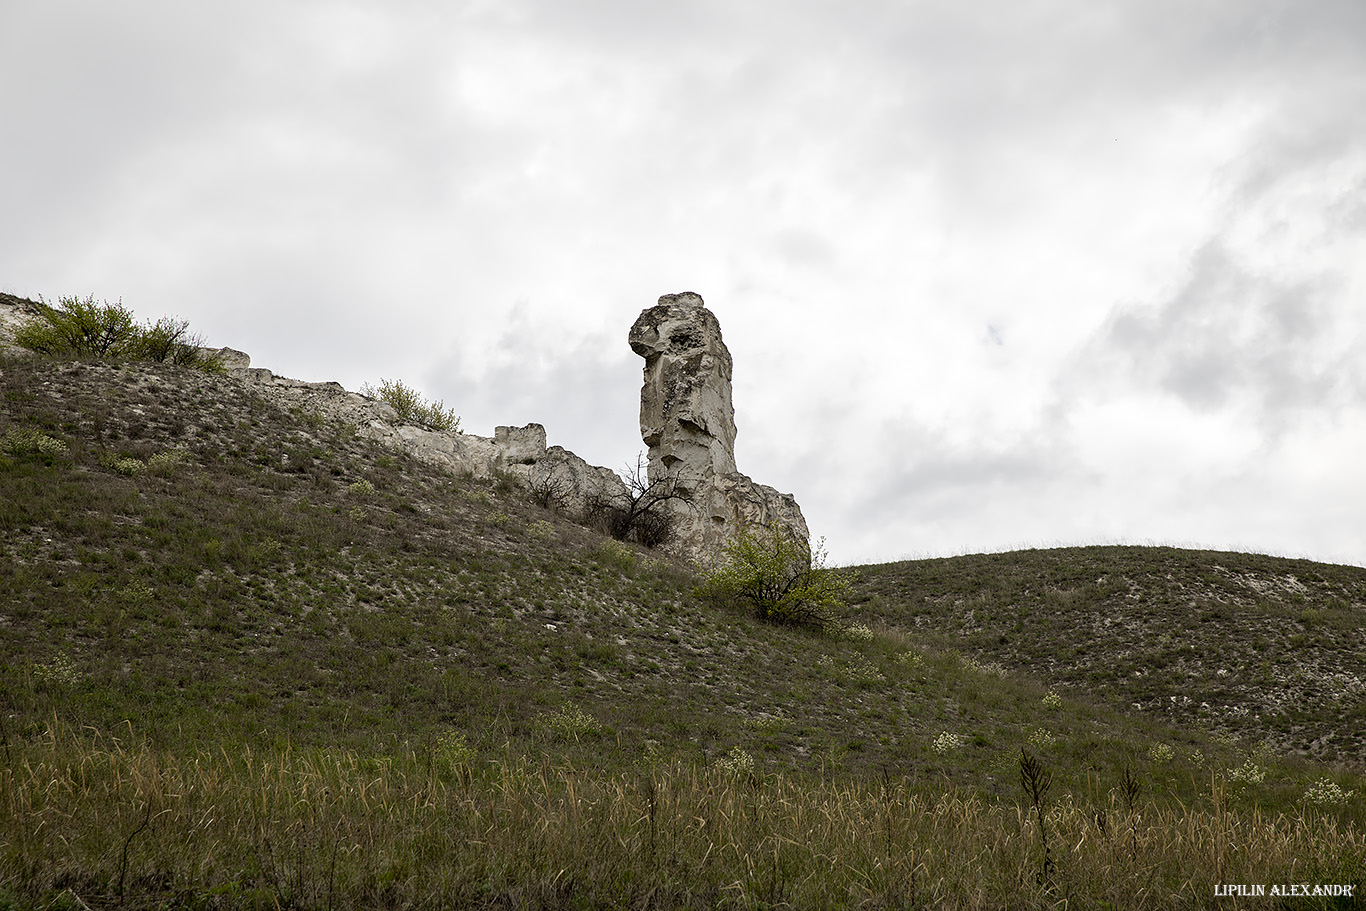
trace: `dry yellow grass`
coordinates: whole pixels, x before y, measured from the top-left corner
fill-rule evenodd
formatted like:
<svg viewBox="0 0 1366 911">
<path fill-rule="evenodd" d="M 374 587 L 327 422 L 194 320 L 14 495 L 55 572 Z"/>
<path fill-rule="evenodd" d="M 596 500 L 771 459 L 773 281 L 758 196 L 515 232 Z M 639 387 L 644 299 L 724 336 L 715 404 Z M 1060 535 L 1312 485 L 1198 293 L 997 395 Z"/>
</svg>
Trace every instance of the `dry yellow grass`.
<svg viewBox="0 0 1366 911">
<path fill-rule="evenodd" d="M 510 900 L 520 907 L 949 908 L 1056 907 L 1242 907 L 1238 898 L 1213 898 L 1220 883 L 1352 883 L 1366 864 L 1366 832 L 1317 811 L 1275 816 L 1227 809 L 1216 786 L 1200 806 L 1140 804 L 1131 812 L 1109 791 L 1063 797 L 1045 808 L 1054 867 L 1044 874 L 1042 845 L 1029 808 L 958 793 L 913 791 L 898 781 L 825 781 L 782 776 L 758 777 L 715 769 L 664 763 L 614 775 L 528 758 L 479 759 L 467 770 L 409 751 L 382 759 L 342 751 L 167 755 L 135 743 L 90 738 L 54 723 L 41 741 L 9 745 L 12 760 L 0 775 L 0 881 L 17 907 L 39 907 L 66 894 L 91 905 L 118 899 L 135 908 L 173 899 L 202 906 L 334 908 L 476 906 Z"/>
</svg>

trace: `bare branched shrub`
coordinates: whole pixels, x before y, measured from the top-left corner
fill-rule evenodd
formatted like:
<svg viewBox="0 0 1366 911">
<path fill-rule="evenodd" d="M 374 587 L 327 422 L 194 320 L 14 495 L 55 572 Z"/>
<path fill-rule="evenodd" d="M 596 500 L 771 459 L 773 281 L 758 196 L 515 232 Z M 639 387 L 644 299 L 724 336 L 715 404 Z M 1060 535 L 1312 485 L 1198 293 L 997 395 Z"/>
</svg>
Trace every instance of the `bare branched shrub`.
<svg viewBox="0 0 1366 911">
<path fill-rule="evenodd" d="M 165 317 L 141 328 L 130 351 L 137 359 L 217 371 L 222 369 L 221 355 L 205 350 L 203 337 L 190 333 L 187 320 Z"/>
<path fill-rule="evenodd" d="M 530 479 L 528 485 L 528 499 L 535 505 L 557 512 L 564 512 L 572 504 L 574 489 L 573 479 L 563 471 L 565 467 L 562 460 L 550 462 L 548 467 L 538 470 Z"/>
<path fill-rule="evenodd" d="M 601 493 L 588 496 L 585 519 L 586 523 L 596 527 L 617 540 L 636 542 L 648 548 L 656 548 L 667 542 L 673 535 L 676 520 L 670 504 L 673 500 L 690 504 L 690 497 L 677 474 L 650 479 L 641 454 L 634 466 L 621 473 L 627 491 L 615 495 Z"/>
</svg>

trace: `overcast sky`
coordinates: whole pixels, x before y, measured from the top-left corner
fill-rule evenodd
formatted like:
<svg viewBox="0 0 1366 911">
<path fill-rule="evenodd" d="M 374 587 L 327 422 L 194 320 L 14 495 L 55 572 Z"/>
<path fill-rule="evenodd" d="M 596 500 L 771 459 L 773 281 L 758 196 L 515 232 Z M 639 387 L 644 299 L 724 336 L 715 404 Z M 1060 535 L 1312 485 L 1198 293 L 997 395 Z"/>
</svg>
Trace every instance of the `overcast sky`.
<svg viewBox="0 0 1366 911">
<path fill-rule="evenodd" d="M 455 409 L 469 433 L 538 420 L 556 443 L 610 468 L 635 460 L 642 361 L 626 345 L 628 326 L 663 293 L 697 291 L 718 316 L 734 359 L 738 467 L 758 481 L 792 493 L 838 563 L 1108 541 L 1171 543 L 1366 564 L 1366 3 L 1356 0 L 752 0 L 468 0 L 464 2 L 247 2 L 0 0 L 0 290 L 51 301 L 72 293 L 122 301 L 142 317 L 181 316 L 213 344 L 237 347 L 279 374 L 347 386 L 399 378 Z"/>
</svg>

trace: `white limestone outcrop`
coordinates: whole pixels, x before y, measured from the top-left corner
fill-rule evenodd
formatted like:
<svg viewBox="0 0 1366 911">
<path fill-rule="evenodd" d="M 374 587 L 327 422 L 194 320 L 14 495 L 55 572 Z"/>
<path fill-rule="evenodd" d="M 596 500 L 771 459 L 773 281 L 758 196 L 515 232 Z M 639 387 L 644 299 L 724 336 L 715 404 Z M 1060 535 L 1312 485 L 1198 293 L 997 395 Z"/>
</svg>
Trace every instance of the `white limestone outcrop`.
<svg viewBox="0 0 1366 911">
<path fill-rule="evenodd" d="M 648 448 L 648 472 L 651 482 L 671 477 L 687 499 L 667 502 L 675 517 L 674 550 L 705 563 L 716 557 L 734 532 L 746 527 L 775 524 L 805 542 L 810 535 L 796 498 L 755 482 L 737 470 L 734 454 L 736 431 L 732 398 L 732 358 L 721 336 L 719 322 L 697 293 L 686 292 L 661 296 L 656 305 L 643 311 L 631 328 L 627 339 L 634 352 L 645 359 L 641 397 L 640 422 L 642 438 Z"/>
</svg>

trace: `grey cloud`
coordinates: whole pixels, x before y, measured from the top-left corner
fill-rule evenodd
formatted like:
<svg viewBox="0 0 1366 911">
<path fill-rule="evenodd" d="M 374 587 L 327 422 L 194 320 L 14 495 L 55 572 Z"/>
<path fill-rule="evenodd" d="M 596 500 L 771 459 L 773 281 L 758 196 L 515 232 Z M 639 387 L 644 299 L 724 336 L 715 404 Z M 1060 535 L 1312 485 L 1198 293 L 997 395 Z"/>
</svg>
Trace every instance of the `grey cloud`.
<svg viewBox="0 0 1366 911">
<path fill-rule="evenodd" d="M 1252 128 L 1253 142 L 1217 176 L 1226 199 L 1219 227 L 1193 255 L 1176 291 L 1162 301 L 1119 304 L 1080 355 L 1081 370 L 1066 373 L 1060 380 L 1064 400 L 1092 393 L 1086 386 L 1145 388 L 1165 393 L 1200 411 L 1232 409 L 1246 414 L 1272 439 L 1311 416 L 1331 415 L 1366 401 L 1366 344 L 1358 306 L 1346 297 L 1345 260 L 1328 252 L 1336 242 L 1357 243 L 1366 228 L 1366 188 L 1359 162 L 1366 159 L 1366 82 L 1360 62 L 1366 54 L 1366 7 L 1353 3 L 1281 4 L 1267 1 L 1212 16 L 1209 8 L 1196 11 L 1202 23 L 1179 42 L 1182 52 L 1169 62 L 1177 72 L 1192 66 L 1198 85 L 1209 85 L 1230 102 L 1262 104 L 1268 111 Z M 1309 230 L 1323 262 L 1315 271 L 1288 272 L 1232 250 L 1232 237 L 1239 231 L 1259 233 L 1259 245 L 1299 259 L 1294 232 Z"/>
<path fill-rule="evenodd" d="M 1361 178 L 1343 192 L 1339 198 L 1330 205 L 1326 213 L 1333 228 L 1344 233 L 1353 233 L 1366 234 L 1366 178 Z"/>
<path fill-rule="evenodd" d="M 771 241 L 771 245 L 778 256 L 789 266 L 801 268 L 827 268 L 835 263 L 838 257 L 835 247 L 824 235 L 806 228 L 788 228 L 776 232 Z"/>
<path fill-rule="evenodd" d="M 849 477 L 848 487 L 837 494 L 846 500 L 844 511 L 865 524 L 894 523 L 910 514 L 920 521 L 933 521 L 981 510 L 1004 491 L 1027 491 L 1040 501 L 1063 499 L 1046 493 L 1071 482 L 1079 471 L 1074 459 L 1053 439 L 1033 431 L 1009 438 L 992 438 L 990 428 L 982 428 L 982 436 L 969 442 L 952 440 L 949 430 L 896 419 L 874 429 L 856 473 L 849 475 L 849 465 L 838 463 L 838 453 L 822 473 L 832 477 Z M 803 474 L 818 474 L 807 467 Z"/>
<path fill-rule="evenodd" d="M 864 34 L 872 60 L 862 65 L 879 67 L 884 114 L 874 132 L 887 167 L 895 162 L 931 164 L 959 203 L 996 209 L 1010 201 L 1032 169 L 1066 155 L 1103 156 L 1114 140 L 1147 142 L 1151 130 L 1174 112 L 1222 111 L 1241 106 L 1262 106 L 1268 122 L 1296 124 L 1322 110 L 1324 127 L 1336 123 L 1339 137 L 1360 137 L 1363 83 L 1360 62 L 1366 54 L 1366 6 L 1352 2 L 1285 3 L 1280 0 L 1253 0 L 1240 4 L 1170 2 L 1069 4 L 1032 3 L 925 5 L 903 15 L 885 10 L 882 27 Z M 1312 148 L 1323 149 L 1331 130 L 1309 131 Z M 1292 127 L 1280 141 L 1287 144 L 1307 131 Z"/>
<path fill-rule="evenodd" d="M 728 256 L 774 269 L 750 271 L 801 319 L 822 311 L 845 339 L 888 290 L 868 287 L 903 233 L 942 233 L 966 273 L 993 271 L 991 238 L 1057 225 L 1057 213 L 1130 177 L 1192 167 L 1169 125 L 1207 114 L 1213 130 L 1248 131 L 1227 137 L 1236 159 L 1222 175 L 1230 223 L 1300 177 L 1366 158 L 1366 5 L 1356 0 L 1153 0 L 926 2 L 919 0 L 637 3 L 626 0 L 472 0 L 441 6 L 417 2 L 189 4 L 0 0 L 0 124 L 1 183 L 0 282 L 101 281 L 97 287 L 18 287 L 24 293 L 97 292 L 158 313 L 194 299 L 192 322 L 252 351 L 265 366 L 309 378 L 400 376 L 457 409 L 472 433 L 533 420 L 590 461 L 616 467 L 636 454 L 639 367 L 615 330 L 554 341 L 511 319 L 486 369 L 455 355 L 438 365 L 412 351 L 413 332 L 460 332 L 472 352 L 496 315 L 469 302 L 619 280 L 619 288 L 655 287 L 651 275 L 708 275 L 707 284 L 670 280 L 653 292 L 722 284 Z M 1244 409 L 1272 430 L 1366 400 L 1365 355 L 1334 275 L 1264 276 L 1215 236 L 1168 297 L 1118 306 L 1058 388 L 1063 406 L 1115 386 L 1155 390 L 1201 409 Z M 896 394 L 879 384 L 856 406 L 835 393 L 835 415 L 814 404 L 799 416 L 808 435 L 790 446 L 760 433 L 792 422 L 746 415 L 760 403 L 739 399 L 744 471 L 796 493 L 818 533 L 871 540 L 919 515 L 971 534 L 1017 512 L 1040 523 L 1098 481 L 1067 452 L 1068 429 L 1043 422 L 1035 435 L 1002 441 L 979 415 L 980 430 L 871 425 L 855 415 Z M 1360 169 L 1330 204 L 1332 230 L 1360 232 L 1366 225 Z M 1030 357 L 1029 338 L 993 312 L 983 341 L 1016 358 Z M 791 359 L 773 366 L 774 385 L 790 382 Z M 847 277 L 848 297 L 829 295 Z"/>
<path fill-rule="evenodd" d="M 953 441 L 949 430 L 898 419 L 870 428 L 843 428 L 846 433 L 856 433 L 860 442 L 856 459 L 843 449 L 809 451 L 793 465 L 807 482 L 795 492 L 814 534 L 828 535 L 837 560 L 901 559 L 911 552 L 939 554 L 1001 548 L 1076 534 L 1074 528 L 1088 528 L 1086 518 L 1097 480 L 1055 441 L 1033 433 L 1009 439 L 992 438 L 990 428 L 983 428 L 979 439 Z"/>
<path fill-rule="evenodd" d="M 620 337 L 599 333 L 588 334 L 567 345 L 558 345 L 542 331 L 536 331 L 523 308 L 514 308 L 503 334 L 493 346 L 494 358 L 486 370 L 465 369 L 456 356 L 437 365 L 428 375 L 429 386 L 462 416 L 462 429 L 481 435 L 491 435 L 494 426 L 542 423 L 547 429 L 548 444 L 568 448 L 591 463 L 619 470 L 644 448 L 639 431 L 640 362 L 626 347 L 623 331 Z"/>
<path fill-rule="evenodd" d="M 1364 400 L 1359 365 L 1362 352 L 1349 344 L 1345 350 L 1337 336 L 1341 325 L 1336 284 L 1331 277 L 1292 281 L 1252 273 L 1215 240 L 1196 252 L 1183 285 L 1168 300 L 1154 306 L 1128 305 L 1117 307 L 1080 356 L 1081 370 L 1067 377 L 1071 396 L 1098 382 L 1150 388 L 1169 394 L 1200 411 L 1249 407 L 1265 432 L 1280 432 L 1304 416 Z"/>
</svg>

